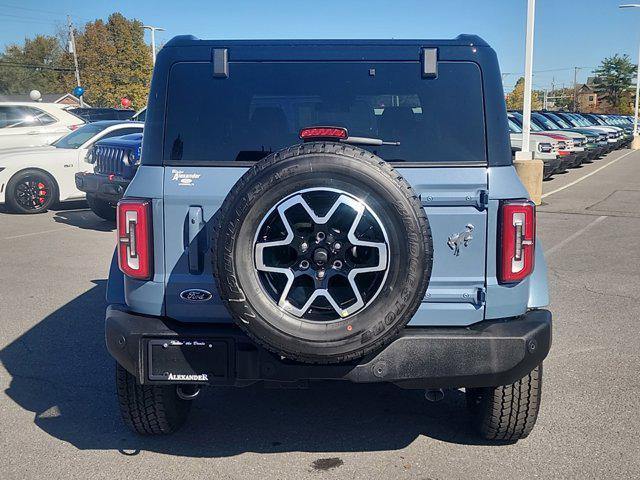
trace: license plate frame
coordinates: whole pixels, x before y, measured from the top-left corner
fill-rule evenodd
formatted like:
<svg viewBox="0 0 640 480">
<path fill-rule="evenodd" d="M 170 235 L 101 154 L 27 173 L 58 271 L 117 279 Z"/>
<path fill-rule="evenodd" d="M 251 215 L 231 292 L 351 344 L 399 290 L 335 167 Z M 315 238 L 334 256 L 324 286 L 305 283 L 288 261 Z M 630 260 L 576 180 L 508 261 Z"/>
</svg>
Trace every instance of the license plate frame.
<svg viewBox="0 0 640 480">
<path fill-rule="evenodd" d="M 202 384 L 219 383 L 225 383 L 230 377 L 230 362 L 232 346 L 228 340 L 222 339 L 192 338 L 174 338 L 170 339 L 147 339 L 147 368 L 146 377 L 150 382 L 169 383 L 198 383 Z"/>
</svg>

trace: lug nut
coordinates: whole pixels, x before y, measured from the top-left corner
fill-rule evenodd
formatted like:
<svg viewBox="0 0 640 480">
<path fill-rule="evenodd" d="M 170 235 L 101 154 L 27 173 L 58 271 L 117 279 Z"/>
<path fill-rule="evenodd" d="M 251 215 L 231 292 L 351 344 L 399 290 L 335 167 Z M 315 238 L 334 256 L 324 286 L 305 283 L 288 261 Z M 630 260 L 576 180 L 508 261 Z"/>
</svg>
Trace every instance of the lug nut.
<svg viewBox="0 0 640 480">
<path fill-rule="evenodd" d="M 335 250 L 340 250 L 340 249 L 342 245 L 338 242 L 336 242 L 333 246 Z"/>
<path fill-rule="evenodd" d="M 325 271 L 323 270 L 319 270 L 317 273 L 317 277 L 320 281 L 321 280 L 323 279 L 325 275 Z"/>
<path fill-rule="evenodd" d="M 325 233 L 323 232 L 318 232 L 316 236 L 316 241 L 319 242 L 323 241 L 325 238 Z"/>
<path fill-rule="evenodd" d="M 304 243 L 301 243 L 300 247 L 302 252 L 306 252 L 308 248 L 308 244 L 306 242 L 302 242 Z"/>
<path fill-rule="evenodd" d="M 300 267 L 303 271 L 304 270 L 308 269 L 310 265 L 308 261 L 306 260 L 302 260 L 300 263 Z"/>
<path fill-rule="evenodd" d="M 341 269 L 343 265 L 341 261 L 339 260 L 335 260 L 333 264 L 333 268 L 337 270 L 339 270 Z"/>
</svg>

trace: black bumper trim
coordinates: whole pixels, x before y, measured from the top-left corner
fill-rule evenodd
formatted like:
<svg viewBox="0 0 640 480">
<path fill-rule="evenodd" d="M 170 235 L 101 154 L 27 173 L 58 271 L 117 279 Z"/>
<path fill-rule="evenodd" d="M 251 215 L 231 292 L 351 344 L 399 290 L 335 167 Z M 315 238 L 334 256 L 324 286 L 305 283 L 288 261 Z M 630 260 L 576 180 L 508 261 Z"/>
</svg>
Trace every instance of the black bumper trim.
<svg viewBox="0 0 640 480">
<path fill-rule="evenodd" d="M 93 195 L 102 200 L 115 203 L 121 199 L 131 180 L 126 178 L 102 174 L 86 173 L 75 173 L 75 179 L 76 187 L 80 190 Z"/>
<path fill-rule="evenodd" d="M 310 365 L 283 359 L 257 346 L 235 326 L 216 324 L 186 324 L 168 319 L 129 313 L 124 305 L 111 305 L 106 310 L 106 339 L 107 349 L 116 361 L 145 384 L 172 383 L 148 380 L 147 375 L 147 344 L 152 339 L 205 339 L 228 342 L 230 349 L 226 375 L 220 380 L 214 380 L 207 383 L 241 386 L 249 385 L 258 381 L 295 382 L 310 380 L 341 379 L 358 383 L 389 382 L 410 388 L 479 387 L 505 385 L 515 382 L 541 363 L 548 353 L 551 345 L 551 313 L 546 310 L 533 310 L 520 317 L 498 320 L 489 320 L 467 327 L 408 327 L 393 341 L 381 351 L 347 364 L 327 365 Z"/>
</svg>

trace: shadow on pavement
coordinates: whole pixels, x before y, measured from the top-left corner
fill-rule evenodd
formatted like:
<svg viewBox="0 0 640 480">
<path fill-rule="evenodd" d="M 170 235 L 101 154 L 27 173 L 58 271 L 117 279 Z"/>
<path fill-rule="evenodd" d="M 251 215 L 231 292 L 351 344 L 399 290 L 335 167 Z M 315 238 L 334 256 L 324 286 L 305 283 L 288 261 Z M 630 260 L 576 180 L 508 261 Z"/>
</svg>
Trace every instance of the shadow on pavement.
<svg viewBox="0 0 640 480">
<path fill-rule="evenodd" d="M 85 209 L 63 210 L 56 211 L 53 220 L 57 223 L 73 226 L 84 229 L 107 232 L 115 230 L 115 223 L 103 219 L 94 214 L 89 208 Z"/>
<path fill-rule="evenodd" d="M 307 390 L 272 389 L 256 386 L 239 389 L 230 388 L 206 389 L 196 401 L 187 425 L 173 436 L 150 438 L 137 436 L 127 430 L 120 419 L 114 392 L 114 365 L 104 345 L 105 280 L 97 280 L 93 288 L 55 311 L 0 352 L 0 360 L 12 378 L 6 394 L 21 407 L 34 413 L 34 423 L 50 435 L 81 449 L 117 450 L 126 455 L 134 455 L 140 451 L 150 451 L 189 457 L 225 457 L 247 452 L 267 453 L 297 451 L 311 452 L 372 451 L 401 449 L 422 435 L 453 443 L 481 444 L 469 429 L 463 394 L 457 391 L 452 392 L 441 402 L 432 405 L 425 400 L 421 391 L 402 390 L 391 385 L 357 385 L 325 382 L 313 385 Z"/>
</svg>

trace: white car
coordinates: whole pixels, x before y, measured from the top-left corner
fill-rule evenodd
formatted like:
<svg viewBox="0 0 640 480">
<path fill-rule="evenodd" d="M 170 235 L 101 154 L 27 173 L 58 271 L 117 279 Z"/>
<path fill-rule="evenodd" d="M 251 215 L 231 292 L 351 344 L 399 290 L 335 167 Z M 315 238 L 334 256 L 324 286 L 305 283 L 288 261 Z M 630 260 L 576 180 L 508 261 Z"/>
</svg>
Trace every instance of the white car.
<svg viewBox="0 0 640 480">
<path fill-rule="evenodd" d="M 75 183 L 75 173 L 92 171 L 93 165 L 85 161 L 89 148 L 97 141 L 106 138 L 142 132 L 144 127 L 143 122 L 119 121 L 101 121 L 87 124 L 59 139 L 51 145 L 36 147 L 25 147 L 0 150 L 0 204 L 6 203 L 13 211 L 20 213 L 36 213 L 44 211 L 57 201 L 63 201 L 81 199 L 85 197 L 85 193 L 77 189 Z"/>
<path fill-rule="evenodd" d="M 22 147 L 47 145 L 85 124 L 85 121 L 65 110 L 65 105 L 50 103 L 22 102 L 0 102 L 0 149 Z"/>
</svg>

